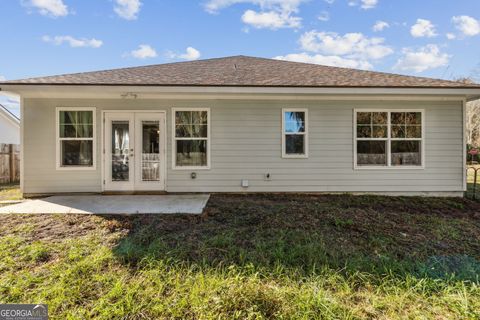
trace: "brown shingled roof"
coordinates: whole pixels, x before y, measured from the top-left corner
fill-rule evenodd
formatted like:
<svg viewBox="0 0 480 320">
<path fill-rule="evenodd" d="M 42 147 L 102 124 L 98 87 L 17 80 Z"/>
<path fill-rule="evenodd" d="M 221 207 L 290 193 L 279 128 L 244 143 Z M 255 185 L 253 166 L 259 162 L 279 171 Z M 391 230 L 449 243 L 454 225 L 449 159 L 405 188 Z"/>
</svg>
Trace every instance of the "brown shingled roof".
<svg viewBox="0 0 480 320">
<path fill-rule="evenodd" d="M 2 84 L 51 85 L 128 85 L 151 86 L 241 86 L 264 87 L 387 87 L 410 88 L 480 88 L 479 84 L 468 84 L 460 82 L 359 70 L 277 60 L 244 56 L 229 57 L 127 68 L 53 76 L 7 81 Z"/>
</svg>

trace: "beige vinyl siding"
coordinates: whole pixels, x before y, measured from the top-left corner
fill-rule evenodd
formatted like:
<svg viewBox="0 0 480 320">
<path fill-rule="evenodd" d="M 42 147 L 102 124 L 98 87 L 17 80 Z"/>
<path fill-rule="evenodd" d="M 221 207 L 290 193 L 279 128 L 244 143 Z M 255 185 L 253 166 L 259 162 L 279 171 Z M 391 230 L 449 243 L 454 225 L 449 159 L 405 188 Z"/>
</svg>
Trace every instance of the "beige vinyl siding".
<svg viewBox="0 0 480 320">
<path fill-rule="evenodd" d="M 265 101 L 213 100 L 191 101 L 143 100 L 109 100 L 25 99 L 25 170 L 25 193 L 63 192 L 98 192 L 102 191 L 101 148 L 102 110 L 167 110 L 167 175 L 166 184 L 168 192 L 357 192 L 461 192 L 463 188 L 463 170 L 462 101 Z M 362 108 L 395 109 L 423 109 L 425 113 L 425 169 L 353 169 L 353 110 Z M 60 106 L 69 107 L 96 107 L 97 125 L 97 168 L 91 171 L 59 171 L 55 169 L 55 108 Z M 203 107 L 211 109 L 211 170 L 194 170 L 198 177 L 193 181 L 188 170 L 172 170 L 171 107 Z M 308 108 L 309 143 L 309 154 L 307 159 L 282 159 L 281 130 L 282 108 Z M 245 189 L 240 186 L 242 179 L 248 179 L 250 187 Z M 264 173 L 271 173 L 271 181 L 264 181 Z"/>
</svg>

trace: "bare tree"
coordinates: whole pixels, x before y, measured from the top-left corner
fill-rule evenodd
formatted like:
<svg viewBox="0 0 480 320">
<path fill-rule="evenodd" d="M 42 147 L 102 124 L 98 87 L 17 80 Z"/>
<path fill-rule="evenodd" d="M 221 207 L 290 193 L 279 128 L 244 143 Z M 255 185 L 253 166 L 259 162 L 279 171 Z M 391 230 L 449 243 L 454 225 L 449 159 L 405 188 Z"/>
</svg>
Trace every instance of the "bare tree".
<svg viewBox="0 0 480 320">
<path fill-rule="evenodd" d="M 467 144 L 477 147 L 480 147 L 480 100 L 475 100 L 467 103 L 466 110 L 466 132 Z"/>
<path fill-rule="evenodd" d="M 466 108 L 466 131 L 467 145 L 475 147 L 480 147 L 480 100 L 476 100 L 467 103 Z M 476 82 L 469 78 L 460 78 L 455 80 L 466 84 L 472 84 Z"/>
</svg>

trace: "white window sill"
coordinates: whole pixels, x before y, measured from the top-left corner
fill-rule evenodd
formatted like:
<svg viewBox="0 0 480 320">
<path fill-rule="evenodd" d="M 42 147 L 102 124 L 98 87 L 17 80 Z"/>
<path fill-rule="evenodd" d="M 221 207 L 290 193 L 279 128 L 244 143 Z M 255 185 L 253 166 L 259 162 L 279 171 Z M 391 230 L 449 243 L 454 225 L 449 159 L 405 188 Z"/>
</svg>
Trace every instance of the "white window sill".
<svg viewBox="0 0 480 320">
<path fill-rule="evenodd" d="M 96 168 L 95 166 L 91 167 L 75 167 L 71 166 L 73 167 L 57 167 L 56 170 L 61 171 L 92 171 L 96 170 Z"/>
<path fill-rule="evenodd" d="M 209 170 L 211 169 L 210 166 L 204 167 L 180 167 L 176 166 L 171 168 L 173 169 L 172 170 L 180 171 L 184 171 L 191 170 L 189 171 L 196 170 Z"/>
<path fill-rule="evenodd" d="M 282 158 L 287 159 L 307 159 L 308 157 L 308 155 L 306 154 L 284 154 L 283 153 Z"/>
<path fill-rule="evenodd" d="M 425 166 L 354 166 L 354 170 L 424 170 L 425 168 Z"/>
</svg>

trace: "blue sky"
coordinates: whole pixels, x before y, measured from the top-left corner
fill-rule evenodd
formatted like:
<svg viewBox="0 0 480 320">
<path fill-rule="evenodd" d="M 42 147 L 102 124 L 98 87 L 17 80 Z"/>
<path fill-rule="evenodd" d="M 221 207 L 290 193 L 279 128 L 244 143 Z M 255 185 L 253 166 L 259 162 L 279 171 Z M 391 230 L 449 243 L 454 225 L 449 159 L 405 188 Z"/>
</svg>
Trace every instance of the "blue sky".
<svg viewBox="0 0 480 320">
<path fill-rule="evenodd" d="M 208 58 L 240 54 L 374 70 L 447 79 L 471 77 L 480 82 L 480 0 L 474 0 L 216 0 L 3 0 L 0 5 L 0 26 L 4 45 L 0 53 L 0 78 L 9 80 L 28 77 Z M 16 105 L 1 98 L 0 102 L 14 109 Z"/>
</svg>

